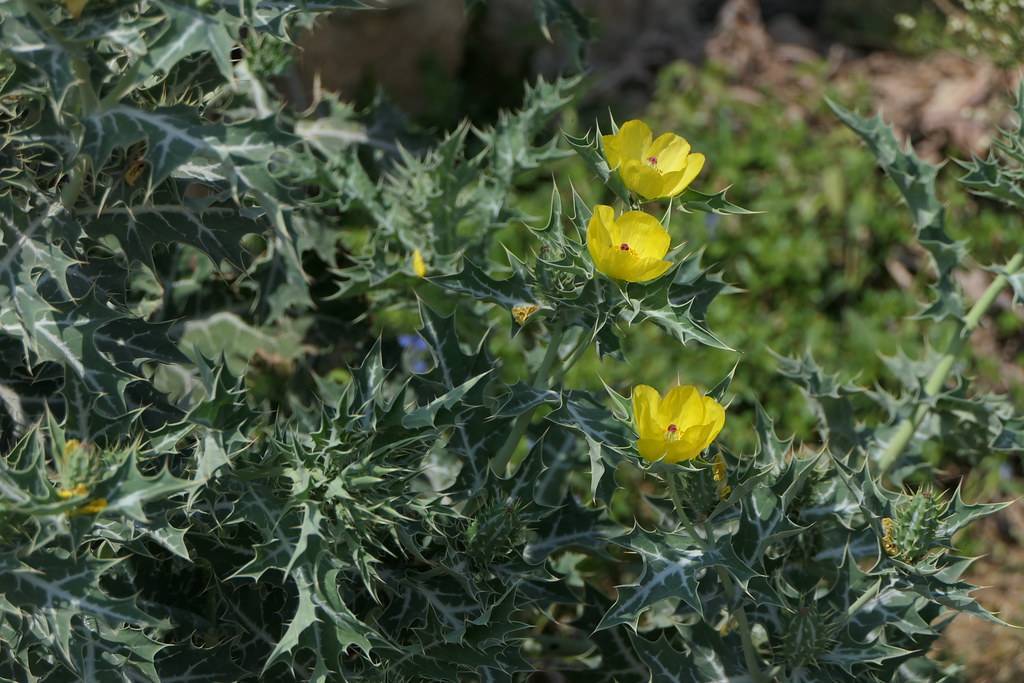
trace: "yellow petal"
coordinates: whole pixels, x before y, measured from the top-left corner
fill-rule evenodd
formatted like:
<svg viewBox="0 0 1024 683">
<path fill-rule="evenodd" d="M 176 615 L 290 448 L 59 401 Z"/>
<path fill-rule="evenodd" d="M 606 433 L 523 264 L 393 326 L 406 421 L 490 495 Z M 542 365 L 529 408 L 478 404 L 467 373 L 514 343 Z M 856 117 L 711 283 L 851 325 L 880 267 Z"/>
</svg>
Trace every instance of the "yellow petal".
<svg viewBox="0 0 1024 683">
<path fill-rule="evenodd" d="M 673 262 L 658 259 L 639 258 L 636 270 L 632 275 L 634 278 L 628 281 L 641 283 L 656 279 L 673 267 Z"/>
<path fill-rule="evenodd" d="M 653 462 L 666 458 L 668 442 L 661 439 L 647 439 L 641 438 L 637 443 L 637 449 L 639 453 L 645 460 Z"/>
<path fill-rule="evenodd" d="M 687 444 L 680 440 L 673 442 L 666 442 L 667 447 L 667 451 L 664 458 L 664 462 L 671 464 L 694 459 L 700 455 L 700 449 Z"/>
<path fill-rule="evenodd" d="M 704 421 L 709 427 L 709 431 L 702 449 L 708 447 L 715 439 L 721 431 L 725 423 L 725 408 L 712 397 L 706 396 L 703 398 L 704 410 Z"/>
<path fill-rule="evenodd" d="M 651 145 L 644 153 L 645 160 L 656 159 L 656 169 L 663 173 L 682 170 L 686 164 L 686 160 L 690 150 L 690 145 L 686 139 L 672 133 L 665 133 L 653 141 Z"/>
<path fill-rule="evenodd" d="M 698 425 L 684 430 L 677 440 L 667 442 L 667 451 L 666 462 L 673 463 L 696 458 L 704 449 L 703 445 L 708 429 L 707 425 Z"/>
<path fill-rule="evenodd" d="M 633 389 L 632 400 L 634 418 L 638 433 L 642 439 L 664 439 L 664 425 L 658 421 L 659 409 L 661 398 L 656 389 L 647 385 L 638 385 Z"/>
<path fill-rule="evenodd" d="M 591 220 L 596 220 L 605 230 L 608 236 L 608 241 L 609 245 L 618 245 L 620 236 L 619 228 L 615 216 L 615 212 L 612 206 L 605 205 L 596 205 Z"/>
<path fill-rule="evenodd" d="M 670 197 L 676 196 L 688 187 L 701 171 L 705 162 L 705 158 L 703 154 L 697 153 L 687 155 L 686 164 L 681 175 L 673 180 L 672 186 L 667 189 L 665 196 Z"/>
<path fill-rule="evenodd" d="M 620 175 L 627 188 L 647 199 L 656 199 L 662 197 L 664 189 L 663 175 L 644 161 L 634 160 L 629 160 L 624 162 L 620 169 Z"/>
<path fill-rule="evenodd" d="M 426 266 L 421 252 L 419 249 L 415 249 L 412 256 L 412 268 L 416 275 L 422 278 L 426 276 L 427 272 Z"/>
<path fill-rule="evenodd" d="M 615 169 L 630 159 L 639 160 L 646 148 L 650 146 L 652 137 L 651 129 L 644 123 L 638 120 L 630 120 L 623 124 L 616 134 L 602 136 L 602 142 L 604 153 L 610 168 Z"/>
<path fill-rule="evenodd" d="M 644 212 L 638 211 L 630 211 L 621 215 L 617 222 L 621 242 L 628 244 L 630 248 L 642 257 L 661 259 L 668 251 L 670 244 L 670 235 L 656 218 Z"/>
<path fill-rule="evenodd" d="M 681 433 L 696 425 L 704 424 L 704 402 L 700 391 L 694 385 L 681 385 L 675 387 L 668 392 L 661 404 L 660 419 L 667 424 L 676 424 Z"/>
<path fill-rule="evenodd" d="M 607 215 L 605 209 L 610 210 L 614 216 L 614 211 L 609 207 L 599 205 L 595 208 L 587 227 L 587 244 L 588 250 L 597 269 L 607 274 L 608 259 L 612 250 L 612 239 L 609 233 L 607 224 L 603 219 Z"/>
<path fill-rule="evenodd" d="M 601 271 L 610 277 L 627 282 L 641 282 L 644 276 L 647 262 L 636 255 L 622 250 L 618 246 L 610 249 L 605 253 Z"/>
</svg>

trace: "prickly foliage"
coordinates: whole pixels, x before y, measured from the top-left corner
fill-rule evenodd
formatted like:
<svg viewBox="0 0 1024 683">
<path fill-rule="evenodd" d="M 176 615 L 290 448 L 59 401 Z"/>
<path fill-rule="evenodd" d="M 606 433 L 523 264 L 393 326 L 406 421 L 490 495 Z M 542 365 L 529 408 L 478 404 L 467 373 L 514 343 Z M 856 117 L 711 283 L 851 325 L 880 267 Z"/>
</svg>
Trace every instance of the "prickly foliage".
<svg viewBox="0 0 1024 683">
<path fill-rule="evenodd" d="M 885 408 L 893 423 L 922 402 L 923 362 L 893 362 L 906 390 L 899 397 L 842 383 L 807 358 L 786 360 L 781 370 L 803 388 L 820 421 L 819 445 L 801 445 L 776 434 L 770 414 L 785 407 L 754 405 L 759 446 L 752 454 L 730 451 L 728 433 L 702 457 L 677 468 L 639 460 L 624 386 L 599 394 L 566 387 L 566 371 L 591 345 L 611 363 L 623 359 L 622 341 L 636 326 L 654 326 L 674 341 L 731 351 L 709 326 L 707 311 L 719 294 L 735 292 L 693 252 L 675 252 L 673 270 L 651 284 L 618 284 L 596 273 L 584 243 L 590 209 L 575 192 L 555 187 L 546 225 L 519 214 L 509 197 L 519 177 L 569 153 L 547 127 L 576 84 L 564 79 L 528 87 L 522 107 L 482 130 L 467 124 L 427 144 L 328 97 L 302 115 L 279 105 L 273 67 L 296 21 L 359 2 L 246 3 L 96 0 L 63 4 L 0 1 L 3 184 L 0 188 L 0 679 L 14 681 L 521 680 L 537 669 L 578 681 L 940 680 L 939 667 L 923 656 L 949 617 L 960 611 L 995 619 L 973 600 L 952 542 L 958 530 L 999 508 L 920 490 L 892 491 L 873 469 L 873 457 L 893 427 L 860 419 L 865 402 Z M 885 126 L 844 115 L 863 134 L 912 207 L 917 234 L 939 264 L 940 314 L 957 314 L 949 277 L 964 251 L 944 237 L 932 169 L 898 146 Z M 1022 419 L 997 398 L 973 395 L 964 382 L 934 398 L 916 439 L 956 439 L 964 448 L 1020 450 Z M 614 195 L 624 193 L 592 136 L 568 140 Z M 363 321 L 386 310 L 408 317 L 413 329 L 399 340 L 374 335 Z M 745 212 L 717 192 L 688 191 L 680 200 L 684 211 Z M 537 2 L 542 24 L 561 17 L 578 39 L 587 28 L 569 2 Z M 492 339 L 525 338 L 535 350 L 518 359 L 495 355 Z M 528 247 L 502 250 L 495 235 L 513 227 Z M 727 403 L 730 375 L 711 392 Z M 624 519 L 618 500 L 637 501 Z"/>
</svg>

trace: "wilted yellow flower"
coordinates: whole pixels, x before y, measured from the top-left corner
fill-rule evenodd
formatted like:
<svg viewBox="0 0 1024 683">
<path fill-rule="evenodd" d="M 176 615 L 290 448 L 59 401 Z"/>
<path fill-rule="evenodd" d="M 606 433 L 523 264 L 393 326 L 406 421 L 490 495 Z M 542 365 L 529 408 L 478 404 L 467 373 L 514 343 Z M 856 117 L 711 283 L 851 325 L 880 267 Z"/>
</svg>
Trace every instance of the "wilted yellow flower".
<svg viewBox="0 0 1024 683">
<path fill-rule="evenodd" d="M 520 304 L 512 306 L 511 311 L 513 317 L 516 323 L 520 325 L 524 324 L 528 318 L 540 308 L 537 304 Z"/>
<path fill-rule="evenodd" d="M 146 168 L 146 164 L 145 160 L 141 158 L 137 158 L 129 164 L 124 173 L 124 181 L 130 186 L 134 186 L 142 176 Z"/>
<path fill-rule="evenodd" d="M 89 0 L 65 0 L 65 5 L 68 12 L 74 19 L 78 19 L 81 15 L 88 1 Z"/>
<path fill-rule="evenodd" d="M 894 520 L 888 517 L 884 517 L 881 521 L 884 534 L 882 541 L 883 548 L 888 555 L 892 557 L 896 557 L 900 554 L 900 550 L 893 539 L 893 533 L 895 525 Z"/>
<path fill-rule="evenodd" d="M 58 489 L 57 493 L 59 497 L 66 500 L 76 496 L 83 496 L 88 494 L 89 490 L 85 484 L 80 483 L 72 488 L 63 488 Z"/>
<path fill-rule="evenodd" d="M 75 510 L 73 514 L 80 515 L 92 515 L 100 513 L 108 507 L 108 502 L 106 498 L 97 498 L 84 504 Z"/>
<path fill-rule="evenodd" d="M 716 484 L 718 495 L 721 500 L 726 500 L 730 495 L 732 490 L 727 479 L 727 464 L 723 455 L 719 452 L 714 462 L 712 471 L 713 479 Z"/>
<path fill-rule="evenodd" d="M 648 461 L 663 461 L 673 463 L 695 458 L 712 443 L 724 426 L 725 418 L 724 408 L 712 397 L 704 396 L 696 387 L 689 385 L 675 387 L 662 398 L 655 388 L 645 385 L 634 387 L 632 398 L 634 416 L 639 437 L 637 448 L 641 456 Z"/>
<path fill-rule="evenodd" d="M 412 268 L 416 275 L 422 278 L 426 276 L 427 270 L 425 262 L 421 252 L 419 249 L 415 249 L 412 256 Z"/>
<path fill-rule="evenodd" d="M 663 259 L 670 247 L 670 236 L 656 218 L 641 211 L 629 211 L 615 219 L 613 207 L 598 204 L 594 210 L 587 229 L 587 246 L 595 265 L 599 271 L 613 278 L 630 282 L 645 282 L 656 278 L 665 273 L 673 264 Z"/>
<path fill-rule="evenodd" d="M 702 170 L 705 160 L 704 154 L 690 152 L 690 145 L 686 139 L 672 133 L 664 133 L 654 140 L 650 128 L 640 120 L 632 120 L 623 124 L 616 134 L 602 136 L 603 151 L 611 169 L 617 169 L 626 187 L 647 199 L 653 199 L 673 197 L 684 191 Z"/>
</svg>

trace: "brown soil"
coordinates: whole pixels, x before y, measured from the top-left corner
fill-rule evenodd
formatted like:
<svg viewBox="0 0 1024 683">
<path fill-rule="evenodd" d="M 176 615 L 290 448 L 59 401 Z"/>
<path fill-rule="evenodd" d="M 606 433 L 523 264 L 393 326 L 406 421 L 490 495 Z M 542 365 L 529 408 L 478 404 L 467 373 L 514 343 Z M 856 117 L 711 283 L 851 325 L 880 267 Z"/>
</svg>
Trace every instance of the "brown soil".
<svg viewBox="0 0 1024 683">
<path fill-rule="evenodd" d="M 1024 545 L 1024 506 L 1018 503 L 977 525 L 976 533 L 988 553 L 973 566 L 966 578 L 974 584 L 985 587 L 975 593 L 976 600 L 1012 625 L 1024 625 Z M 965 666 L 964 679 L 973 683 L 1018 683 L 1024 679 L 1024 628 L 1010 628 L 962 614 L 950 626 L 940 641 L 935 653 L 938 658 L 961 662 Z"/>
</svg>

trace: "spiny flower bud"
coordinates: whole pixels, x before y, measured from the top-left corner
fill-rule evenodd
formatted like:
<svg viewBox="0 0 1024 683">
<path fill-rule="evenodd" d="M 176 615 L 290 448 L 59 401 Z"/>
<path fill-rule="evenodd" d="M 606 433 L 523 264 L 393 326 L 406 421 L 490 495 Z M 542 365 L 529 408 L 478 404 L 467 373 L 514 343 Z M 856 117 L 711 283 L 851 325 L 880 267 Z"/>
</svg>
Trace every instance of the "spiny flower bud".
<svg viewBox="0 0 1024 683">
<path fill-rule="evenodd" d="M 832 649 L 838 629 L 838 625 L 833 611 L 822 612 L 814 601 L 798 606 L 790 618 L 784 631 L 782 653 L 785 660 L 794 668 L 814 663 L 818 657 Z"/>
<path fill-rule="evenodd" d="M 95 446 L 72 439 L 65 443 L 60 460 L 60 475 L 64 490 L 71 491 L 76 491 L 93 483 L 97 477 L 101 468 L 101 460 Z M 78 492 L 73 495 L 82 495 Z"/>
<path fill-rule="evenodd" d="M 883 535 L 880 543 L 888 556 L 913 565 L 925 558 L 934 547 L 942 516 L 949 504 L 942 494 L 929 489 L 922 489 L 895 505 L 892 517 L 886 517 L 881 520 Z"/>
<path fill-rule="evenodd" d="M 497 559 L 507 556 L 523 543 L 523 528 L 517 506 L 503 501 L 486 503 L 477 513 L 475 518 L 468 527 L 465 534 L 468 554 L 482 566 L 490 565 Z"/>
</svg>

